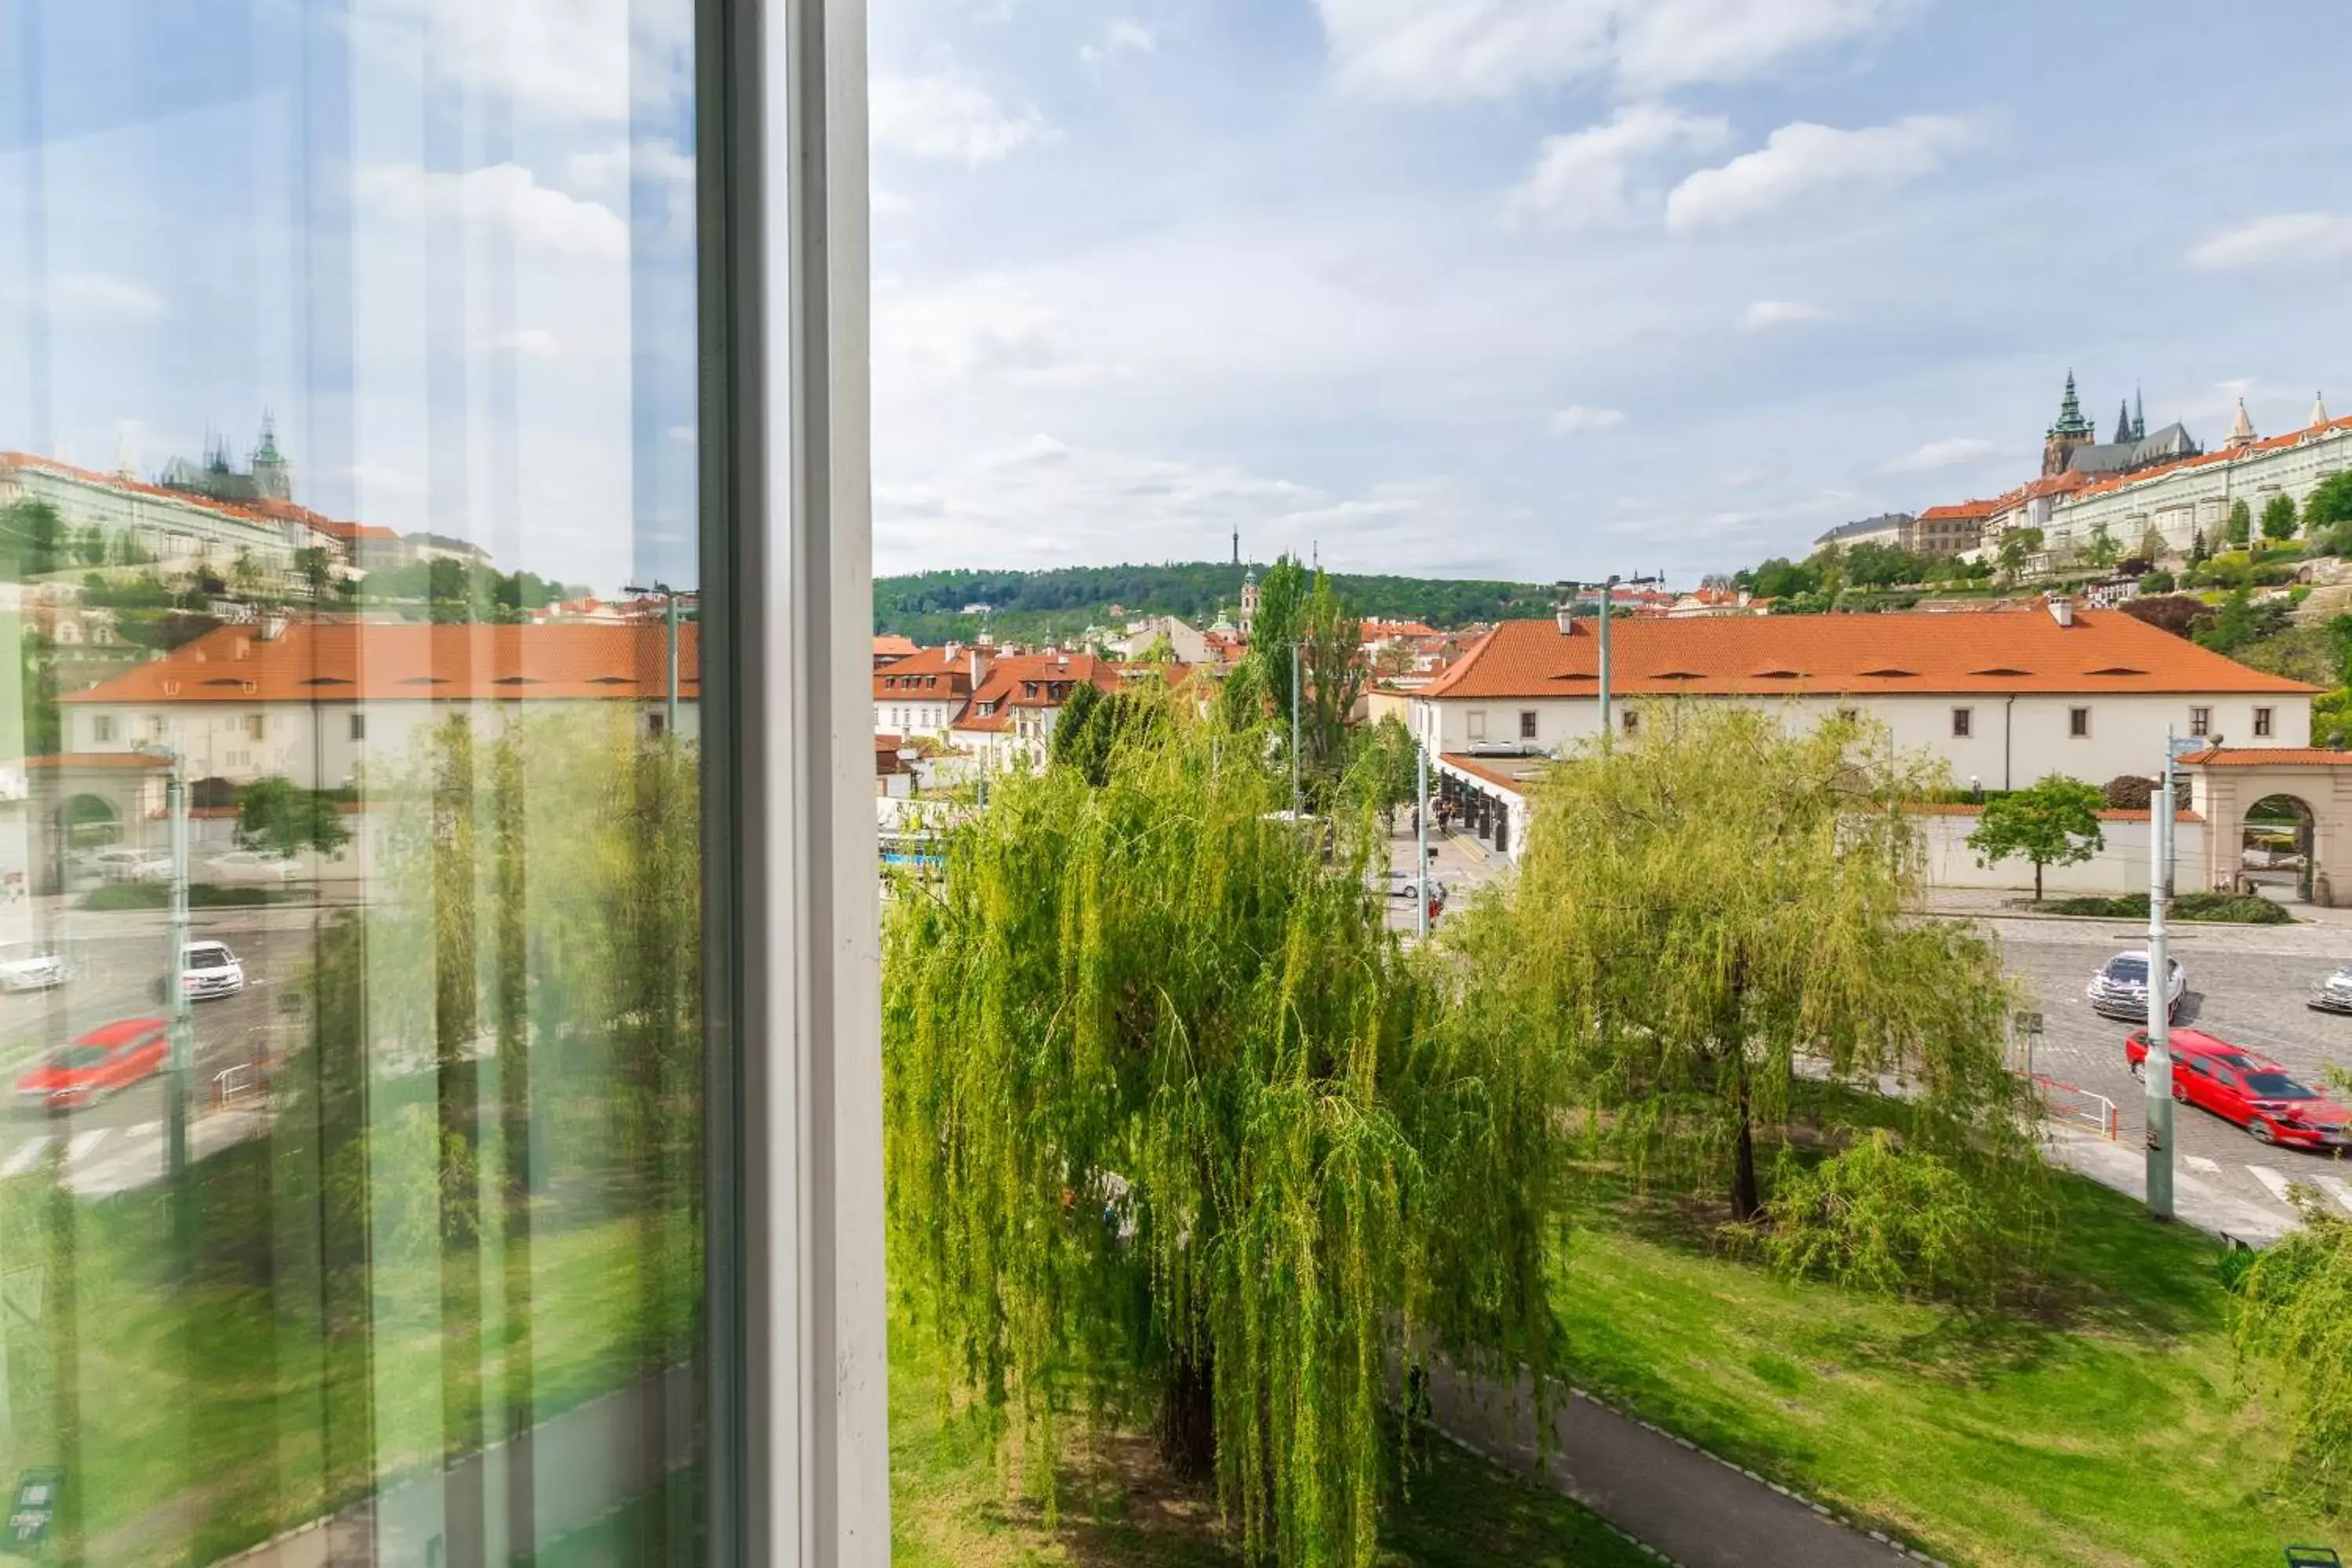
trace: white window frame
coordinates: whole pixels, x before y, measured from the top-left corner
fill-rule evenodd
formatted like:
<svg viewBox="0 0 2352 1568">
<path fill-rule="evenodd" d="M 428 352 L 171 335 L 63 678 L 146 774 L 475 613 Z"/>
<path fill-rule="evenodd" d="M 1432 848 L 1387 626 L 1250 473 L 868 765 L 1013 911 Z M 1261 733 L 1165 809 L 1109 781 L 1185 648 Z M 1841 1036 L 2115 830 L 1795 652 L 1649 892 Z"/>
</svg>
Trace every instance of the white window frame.
<svg viewBox="0 0 2352 1568">
<path fill-rule="evenodd" d="M 2210 736 L 2211 732 L 2211 707 L 2208 705 L 2192 705 L 2189 710 L 2189 734 L 2193 738 L 2201 738 Z"/>
</svg>

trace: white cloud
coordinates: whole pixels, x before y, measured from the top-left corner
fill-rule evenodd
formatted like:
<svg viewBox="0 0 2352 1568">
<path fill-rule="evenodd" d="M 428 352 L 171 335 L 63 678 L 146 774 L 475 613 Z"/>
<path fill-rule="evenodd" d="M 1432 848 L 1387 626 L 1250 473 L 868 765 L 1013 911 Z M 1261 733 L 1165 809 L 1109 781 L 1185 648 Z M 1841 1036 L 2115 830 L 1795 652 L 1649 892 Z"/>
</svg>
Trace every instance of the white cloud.
<svg viewBox="0 0 2352 1568">
<path fill-rule="evenodd" d="M 1979 460 L 1995 455 L 2000 450 L 1994 441 L 1973 437 L 1950 437 L 1927 442 L 1913 451 L 1892 459 L 1883 465 L 1884 471 L 1891 473 L 1929 472 Z"/>
<path fill-rule="evenodd" d="M 868 87 L 869 132 L 877 147 L 910 156 L 961 162 L 974 167 L 1001 159 L 1026 144 L 1052 139 L 1056 132 L 1033 107 L 1008 112 L 985 88 L 960 73 L 916 77 L 877 74 Z"/>
<path fill-rule="evenodd" d="M 1846 131 L 1800 121 L 1775 130 L 1763 149 L 1740 155 L 1719 168 L 1701 170 L 1686 177 L 1667 197 L 1666 216 L 1668 229 L 1682 232 L 1732 224 L 1771 214 L 1824 192 L 1851 187 L 1884 189 L 1935 172 L 1954 154 L 1979 142 L 1983 134 L 1974 121 L 1959 116 L 1910 115 L 1886 125 Z"/>
<path fill-rule="evenodd" d="M 1557 436 L 1577 435 L 1620 426 L 1625 423 L 1627 416 L 1620 409 L 1582 405 L 1570 405 L 1554 412 L 1549 420 L 1550 430 Z"/>
<path fill-rule="evenodd" d="M 1654 104 L 1624 106 L 1608 123 L 1544 140 L 1532 173 L 1507 198 L 1506 212 L 1510 221 L 1563 226 L 1591 226 L 1622 221 L 1633 212 L 1632 180 L 1639 166 L 1660 154 L 1680 150 L 1706 151 L 1717 146 L 1730 134 L 1727 123 L 1720 118 L 1686 116 Z"/>
<path fill-rule="evenodd" d="M 2287 266 L 2313 267 L 2352 259 L 2352 216 L 2309 212 L 2270 216 L 2201 241 L 2187 254 L 2188 264 L 2195 269 L 2215 271 Z"/>
<path fill-rule="evenodd" d="M 604 262 L 625 260 L 629 247 L 628 227 L 612 208 L 540 184 L 530 170 L 508 162 L 463 174 L 428 173 L 405 164 L 374 166 L 362 170 L 355 185 L 360 201 L 390 218 L 412 222 L 454 219 L 467 226 L 508 226 L 520 245 L 577 260 Z"/>
<path fill-rule="evenodd" d="M 1109 371 L 1081 350 L 1060 313 L 1031 289 L 998 275 L 983 275 L 922 290 L 908 290 L 886 284 L 877 287 L 874 311 L 874 357 L 877 379 L 887 384 L 948 385 L 978 383 L 999 387 L 1079 386 L 1103 379 Z"/>
<path fill-rule="evenodd" d="M 1872 33 L 1915 7 L 1910 0 L 1316 0 L 1339 82 L 1346 90 L 1369 98 L 1423 100 L 1491 97 L 1607 76 L 1632 92 L 1746 78 L 1797 54 Z"/>
<path fill-rule="evenodd" d="M 631 0 L 502 0 L 492 5 L 478 0 L 383 0 L 352 24 L 381 52 L 409 61 L 429 47 L 436 69 L 447 70 L 472 89 L 507 94 L 523 110 L 554 120 L 616 123 L 629 120 L 634 97 L 654 103 L 670 102 L 689 89 L 690 7 L 673 4 L 642 5 Z"/>
<path fill-rule="evenodd" d="M 649 138 L 632 144 L 625 142 L 599 151 L 575 153 L 565 162 L 566 179 L 574 185 L 600 192 L 624 191 L 634 177 L 643 177 L 677 188 L 691 187 L 695 172 L 694 158 L 665 139 Z"/>
<path fill-rule="evenodd" d="M 59 273 L 49 280 L 48 296 L 50 307 L 63 314 L 140 321 L 154 320 L 167 313 L 167 304 L 159 293 L 142 284 L 104 272 L 80 270 Z"/>
<path fill-rule="evenodd" d="M 1081 62 L 1097 75 L 1106 64 L 1121 54 L 1151 54 L 1157 52 L 1158 37 L 1150 28 L 1130 18 L 1117 18 L 1110 23 L 1100 42 L 1088 42 L 1078 49 Z"/>
<path fill-rule="evenodd" d="M 869 208 L 874 216 L 906 216 L 915 210 L 915 205 L 911 198 L 896 189 L 876 183 L 869 183 Z"/>
<path fill-rule="evenodd" d="M 1742 325 L 1749 331 L 1768 331 L 1778 327 L 1822 322 L 1833 319 L 1832 312 L 1825 308 L 1800 301 L 1762 300 L 1750 303 L 1743 313 Z"/>
</svg>

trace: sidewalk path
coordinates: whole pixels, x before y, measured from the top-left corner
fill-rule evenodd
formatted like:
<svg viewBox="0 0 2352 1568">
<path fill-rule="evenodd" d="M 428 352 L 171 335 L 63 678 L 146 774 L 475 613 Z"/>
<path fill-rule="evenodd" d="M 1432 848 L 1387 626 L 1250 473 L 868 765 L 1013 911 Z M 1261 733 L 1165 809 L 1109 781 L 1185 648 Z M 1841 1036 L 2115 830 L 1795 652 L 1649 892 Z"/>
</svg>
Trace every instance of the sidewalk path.
<svg viewBox="0 0 2352 1568">
<path fill-rule="evenodd" d="M 1893 1568 L 1894 1564 L 1934 1561 L 1844 1524 L 1816 1506 L 1579 1394 L 1554 1413 L 1552 1439 L 1541 1472 L 1549 1485 L 1683 1568 Z M 1527 1378 L 1505 1394 L 1440 1363 L 1432 1366 L 1429 1388 L 1431 1415 L 1441 1430 L 1488 1458 L 1525 1476 L 1536 1468 L 1535 1424 Z"/>
</svg>

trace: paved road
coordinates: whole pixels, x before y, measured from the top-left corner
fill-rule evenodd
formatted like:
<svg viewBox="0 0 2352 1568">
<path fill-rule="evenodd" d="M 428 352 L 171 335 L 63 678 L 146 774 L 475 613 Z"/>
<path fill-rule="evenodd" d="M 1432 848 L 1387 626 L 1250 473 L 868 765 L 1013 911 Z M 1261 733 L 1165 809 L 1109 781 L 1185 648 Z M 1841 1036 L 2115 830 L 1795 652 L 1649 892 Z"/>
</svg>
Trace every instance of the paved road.
<svg viewBox="0 0 2352 1568">
<path fill-rule="evenodd" d="M 51 992 L 0 995 L 0 1090 L 13 1090 L 16 1076 L 42 1053 L 104 1023 L 124 1018 L 168 1016 L 157 998 L 169 953 L 166 921 L 153 912 L 63 910 L 49 929 L 75 957 L 79 972 L 69 984 Z M 161 1079 L 150 1079 L 95 1106 L 56 1116 L 0 1100 L 0 1176 L 20 1175 L 49 1165 L 83 1195 L 106 1195 L 159 1179 L 163 1170 L 164 1102 Z M 199 1116 L 207 1110 L 214 1074 L 267 1054 L 280 1022 L 279 1000 L 308 963 L 316 910 L 306 909 L 197 910 L 191 923 L 195 938 L 226 941 L 245 964 L 248 986 L 240 995 L 196 1004 L 193 1013 L 194 1051 L 192 1094 Z M 257 1130 L 250 1118 L 232 1117 L 200 1122 L 194 1137 L 200 1156 Z"/>
<path fill-rule="evenodd" d="M 2334 922 L 2287 927 L 2175 927 L 2173 949 L 2188 973 L 2188 992 L 2178 1021 L 2266 1054 L 2315 1082 L 2328 1067 L 2352 1070 L 2352 1019 L 2312 1012 L 2303 1003 L 2309 984 L 2352 954 L 2352 931 Z M 2000 938 L 2008 965 L 2039 999 L 2045 1022 L 2035 1069 L 2116 1101 L 2121 1136 L 2112 1152 L 2088 1152 L 2074 1162 L 2130 1177 L 2143 1163 L 2144 1098 L 2126 1068 L 2122 1043 L 2133 1026 L 2095 1016 L 2082 996 L 2092 971 L 2116 951 L 2145 946 L 2145 928 L 2125 921 L 2111 923 L 1998 919 L 1986 922 Z M 2203 1111 L 2183 1106 L 2175 1114 L 2179 1180 L 2244 1215 L 2257 1234 L 2276 1234 L 2294 1218 L 2284 1194 L 2290 1182 L 2311 1184 L 2352 1212 L 2352 1170 L 2330 1157 L 2258 1144 L 2245 1132 Z M 2254 1226 L 2253 1216 L 2267 1216 L 2270 1227 Z"/>
</svg>

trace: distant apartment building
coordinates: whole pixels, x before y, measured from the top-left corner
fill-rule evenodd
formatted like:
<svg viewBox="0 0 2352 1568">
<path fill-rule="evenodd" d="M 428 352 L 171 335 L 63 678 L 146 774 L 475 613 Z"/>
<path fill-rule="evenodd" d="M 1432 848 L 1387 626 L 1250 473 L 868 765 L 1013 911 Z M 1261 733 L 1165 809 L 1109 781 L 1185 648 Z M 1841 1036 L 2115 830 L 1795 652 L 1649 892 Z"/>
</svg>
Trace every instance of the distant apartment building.
<svg viewBox="0 0 2352 1568">
<path fill-rule="evenodd" d="M 1889 512 L 1840 525 L 1819 535 L 1813 542 L 1817 549 L 1831 546 L 1848 547 L 1864 542 L 1892 548 L 1902 547 L 1907 531 L 1915 521 L 1911 513 Z"/>
<path fill-rule="evenodd" d="M 922 650 L 908 642 L 912 653 L 896 654 L 873 672 L 874 733 L 944 742 L 971 695 L 983 666 L 983 651 L 953 644 Z M 877 657 L 884 639 L 877 638 Z"/>
<path fill-rule="evenodd" d="M 1090 684 L 1106 693 L 1120 689 L 1124 680 L 1119 667 L 1093 654 L 1050 652 L 1001 656 L 982 665 L 970 697 L 949 728 L 950 743 L 994 768 L 1044 758 L 1062 710 L 1078 684 Z"/>
<path fill-rule="evenodd" d="M 2001 506 L 1999 500 L 1974 500 L 1928 508 L 1918 514 L 1906 533 L 1905 548 L 1931 560 L 1963 556 L 1979 550 L 1986 525 Z"/>
<path fill-rule="evenodd" d="M 296 551 L 312 542 L 306 526 L 252 508 L 217 501 L 120 473 L 101 474 L 31 454 L 0 452 L 0 509 L 31 501 L 53 508 L 69 541 L 95 529 L 104 541 L 109 563 L 122 561 L 127 544 L 138 559 L 167 573 L 185 573 L 206 567 L 223 573 L 242 556 L 264 572 L 281 577 L 292 572 Z"/>
</svg>

